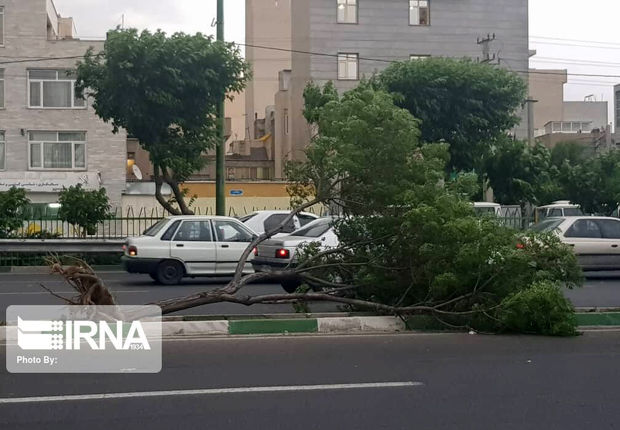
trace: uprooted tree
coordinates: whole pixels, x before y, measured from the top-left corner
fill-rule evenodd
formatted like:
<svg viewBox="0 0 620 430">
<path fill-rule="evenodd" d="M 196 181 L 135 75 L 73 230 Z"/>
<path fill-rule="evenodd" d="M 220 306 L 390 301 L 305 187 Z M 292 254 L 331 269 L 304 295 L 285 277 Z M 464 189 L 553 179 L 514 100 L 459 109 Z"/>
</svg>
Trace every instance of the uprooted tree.
<svg viewBox="0 0 620 430">
<path fill-rule="evenodd" d="M 426 315 L 448 325 L 492 331 L 508 330 L 559 335 L 575 334 L 573 308 L 562 295 L 560 288 L 578 286 L 581 282 L 581 272 L 572 253 L 552 236 L 530 235 L 518 236 L 515 231 L 501 226 L 491 219 L 477 219 L 470 204 L 463 196 L 464 183 L 445 181 L 445 169 L 450 157 L 447 144 L 420 144 L 419 122 L 407 110 L 397 107 L 389 93 L 364 85 L 341 96 L 325 100 L 317 97 L 322 106 L 310 106 L 318 133 L 306 151 L 307 160 L 288 165 L 291 190 L 298 207 L 281 224 L 285 225 L 295 213 L 318 203 L 340 208 L 343 216 L 334 220 L 340 240 L 338 248 L 326 249 L 311 245 L 299 250 L 296 265 L 277 272 L 242 275 L 243 268 L 254 246 L 277 232 L 277 228 L 258 237 L 248 246 L 240 261 L 234 279 L 224 287 L 188 296 L 157 302 L 164 314 L 211 303 L 228 302 L 249 305 L 260 303 L 306 303 L 316 301 L 334 302 L 353 310 L 369 310 L 397 316 Z M 296 276 L 302 283 L 294 293 L 251 296 L 244 288 L 248 283 L 268 278 L 286 279 Z"/>
<path fill-rule="evenodd" d="M 171 214 L 192 214 L 190 207 L 186 204 L 180 184 L 204 166 L 204 153 L 216 143 L 216 114 L 218 103 L 226 97 L 242 91 L 249 77 L 249 69 L 235 45 L 216 41 L 199 33 L 195 35 L 176 33 L 169 37 L 161 31 L 153 33 L 146 31 L 139 33 L 135 29 L 117 30 L 108 32 L 103 52 L 95 53 L 90 49 L 78 67 L 76 90 L 94 99 L 93 106 L 98 116 L 111 123 L 115 132 L 122 128 L 137 139 L 142 147 L 148 151 L 153 165 L 157 201 Z M 172 188 L 175 205 L 163 197 L 161 191 L 164 182 Z"/>
</svg>

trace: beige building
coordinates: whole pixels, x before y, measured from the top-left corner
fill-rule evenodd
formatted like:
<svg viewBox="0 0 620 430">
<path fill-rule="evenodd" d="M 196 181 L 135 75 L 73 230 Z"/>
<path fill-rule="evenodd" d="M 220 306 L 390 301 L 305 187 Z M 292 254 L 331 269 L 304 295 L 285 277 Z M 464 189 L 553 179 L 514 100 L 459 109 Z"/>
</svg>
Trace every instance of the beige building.
<svg viewBox="0 0 620 430">
<path fill-rule="evenodd" d="M 90 100 L 81 99 L 75 92 L 75 64 L 90 47 L 102 48 L 102 43 L 77 39 L 72 19 L 59 16 L 52 0 L 0 0 L 0 192 L 14 186 L 27 189 L 31 202 L 41 204 L 56 203 L 59 189 L 80 183 L 86 188 L 96 189 L 102 186 L 106 188 L 112 206 L 120 206 L 122 193 L 125 188 L 126 156 L 126 137 L 124 131 L 113 135 L 112 127 L 99 119 L 92 108 Z"/>
<path fill-rule="evenodd" d="M 249 140 L 262 137 L 256 133 L 255 120 L 261 120 L 266 119 L 266 109 L 274 104 L 274 98 L 278 90 L 278 71 L 291 68 L 292 29 L 291 24 L 291 5 L 294 0 L 246 0 L 246 59 L 251 65 L 253 78 L 246 88 L 245 95 L 246 126 Z"/>
<path fill-rule="evenodd" d="M 303 90 L 310 80 L 321 85 L 332 80 L 339 92 L 356 87 L 360 80 L 384 69 L 391 61 L 415 59 L 429 56 L 481 58 L 501 49 L 502 65 L 513 70 L 524 71 L 528 69 L 530 51 L 528 47 L 528 0 L 435 0 L 431 1 L 381 0 L 352 1 L 346 0 L 295 0 L 291 2 L 292 53 L 291 66 L 280 69 L 278 91 L 276 97 L 274 159 L 276 177 L 280 177 L 286 160 L 302 158 L 304 150 L 310 139 L 312 131 L 303 117 Z M 526 138 L 528 125 L 524 120 L 513 132 L 516 136 Z M 494 35 L 485 47 L 477 42 L 489 35 Z"/>
<path fill-rule="evenodd" d="M 550 148 L 554 147 L 557 143 L 570 141 L 580 143 L 595 151 L 603 150 L 611 145 L 611 129 L 608 122 L 608 103 L 590 100 L 578 101 L 564 101 L 564 85 L 567 81 L 567 71 L 550 69 L 531 69 L 529 75 L 529 89 L 530 97 L 534 100 L 533 109 L 534 134 L 538 140 Z"/>
</svg>

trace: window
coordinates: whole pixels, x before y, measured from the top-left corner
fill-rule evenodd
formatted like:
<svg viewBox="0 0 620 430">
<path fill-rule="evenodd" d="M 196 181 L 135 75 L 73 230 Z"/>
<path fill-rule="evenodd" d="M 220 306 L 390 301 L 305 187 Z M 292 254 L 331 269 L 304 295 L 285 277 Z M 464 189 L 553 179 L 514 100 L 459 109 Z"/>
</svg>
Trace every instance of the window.
<svg viewBox="0 0 620 430">
<path fill-rule="evenodd" d="M 559 217 L 563 216 L 562 209 L 557 208 L 555 209 L 550 210 L 548 216 L 551 217 Z"/>
<path fill-rule="evenodd" d="M 264 222 L 264 231 L 269 232 L 277 228 L 280 223 L 289 215 L 287 214 L 273 214 L 267 218 Z M 279 230 L 279 232 L 284 233 L 292 233 L 295 229 L 295 223 L 292 217 L 290 221 Z"/>
<path fill-rule="evenodd" d="M 288 109 L 284 109 L 284 117 L 283 121 L 284 129 L 284 134 L 287 135 L 289 134 L 289 120 Z"/>
<path fill-rule="evenodd" d="M 292 235 L 296 236 L 311 237 L 319 237 L 327 232 L 332 226 L 333 220 L 330 218 L 324 218 L 312 223 L 308 224 L 304 227 L 294 232 Z"/>
<path fill-rule="evenodd" d="M 602 238 L 602 234 L 597 224 L 592 220 L 578 220 L 571 226 L 565 234 L 565 237 L 578 238 Z"/>
<path fill-rule="evenodd" d="M 2 6 L 0 6 L 0 46 L 4 46 L 4 7 Z"/>
<path fill-rule="evenodd" d="M 166 231 L 162 236 L 161 239 L 163 241 L 170 241 L 174 235 L 181 221 L 175 221 Z"/>
<path fill-rule="evenodd" d="M 159 231 L 168 223 L 168 219 L 162 219 L 148 228 L 143 232 L 143 236 L 144 235 L 153 237 L 156 236 Z"/>
<path fill-rule="evenodd" d="M 174 237 L 174 241 L 189 241 L 212 242 L 212 235 L 210 221 L 184 221 Z"/>
<path fill-rule="evenodd" d="M 75 92 L 75 81 L 76 77 L 74 72 L 67 70 L 28 70 L 29 94 L 29 107 L 34 108 L 73 108 L 80 109 L 86 107 L 86 101 Z"/>
<path fill-rule="evenodd" d="M 66 170 L 81 169 L 86 169 L 86 132 L 60 132 L 32 131 L 28 133 L 30 157 L 30 169 L 62 169 Z"/>
<path fill-rule="evenodd" d="M 5 168 L 5 135 L 4 131 L 0 131 L 0 170 L 4 170 Z"/>
<path fill-rule="evenodd" d="M 357 0 L 337 0 L 337 23 L 357 24 L 358 20 Z"/>
<path fill-rule="evenodd" d="M 5 94 L 4 87 L 4 69 L 0 69 L 0 108 L 2 108 L 5 106 L 4 99 L 4 92 Z"/>
<path fill-rule="evenodd" d="M 607 239 L 620 239 L 620 221 L 612 220 L 606 220 L 600 219 L 596 221 L 600 228 L 602 232 L 603 237 Z"/>
<path fill-rule="evenodd" d="M 313 221 L 314 221 L 318 218 L 316 218 L 308 215 L 300 214 L 299 213 L 298 218 L 302 227 Z"/>
<path fill-rule="evenodd" d="M 252 234 L 236 223 L 231 221 L 213 220 L 214 223 L 217 239 L 220 242 L 252 242 Z"/>
<path fill-rule="evenodd" d="M 409 0 L 409 24 L 414 25 L 425 26 L 430 25 L 430 13 L 429 0 Z"/>
<path fill-rule="evenodd" d="M 358 54 L 338 54 L 338 80 L 358 80 Z"/>
</svg>

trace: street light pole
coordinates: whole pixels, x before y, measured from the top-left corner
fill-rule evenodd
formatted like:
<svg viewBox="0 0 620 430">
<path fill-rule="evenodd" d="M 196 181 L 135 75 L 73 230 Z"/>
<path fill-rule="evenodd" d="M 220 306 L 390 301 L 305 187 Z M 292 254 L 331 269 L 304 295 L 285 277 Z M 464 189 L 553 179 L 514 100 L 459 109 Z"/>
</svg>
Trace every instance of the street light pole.
<svg viewBox="0 0 620 430">
<path fill-rule="evenodd" d="M 217 132 L 218 139 L 216 149 L 216 215 L 222 216 L 226 216 L 225 193 L 225 143 L 224 139 L 225 127 L 225 115 L 224 98 L 219 101 L 217 113 Z M 217 40 L 224 42 L 224 0 L 217 0 Z"/>
</svg>

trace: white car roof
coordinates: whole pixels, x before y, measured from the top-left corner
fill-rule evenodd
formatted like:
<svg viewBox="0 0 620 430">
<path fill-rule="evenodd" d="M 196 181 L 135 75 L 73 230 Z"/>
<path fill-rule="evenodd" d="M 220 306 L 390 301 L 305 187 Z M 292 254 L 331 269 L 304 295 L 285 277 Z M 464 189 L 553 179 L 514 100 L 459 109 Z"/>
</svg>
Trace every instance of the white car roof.
<svg viewBox="0 0 620 430">
<path fill-rule="evenodd" d="M 204 215 L 176 215 L 172 216 L 169 216 L 165 219 L 176 220 L 214 220 L 218 219 L 223 220 L 230 220 L 239 221 L 238 219 L 231 217 L 226 216 Z"/>
<path fill-rule="evenodd" d="M 258 211 L 254 211 L 250 214 L 288 214 L 292 211 L 288 210 L 256 210 Z M 319 218 L 319 216 L 315 214 L 307 212 L 300 212 L 300 214 L 307 215 Z"/>
</svg>

